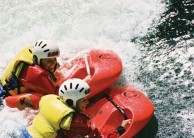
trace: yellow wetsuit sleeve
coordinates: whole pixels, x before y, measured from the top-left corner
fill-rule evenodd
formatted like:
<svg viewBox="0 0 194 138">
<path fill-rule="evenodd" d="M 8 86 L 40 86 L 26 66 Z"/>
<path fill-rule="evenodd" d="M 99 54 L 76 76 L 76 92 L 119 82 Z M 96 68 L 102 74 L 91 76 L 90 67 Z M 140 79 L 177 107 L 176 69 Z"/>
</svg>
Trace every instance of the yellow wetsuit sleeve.
<svg viewBox="0 0 194 138">
<path fill-rule="evenodd" d="M 67 130 L 71 129 L 70 128 L 71 123 L 73 115 L 73 113 L 68 114 L 70 115 L 65 116 L 62 120 L 60 124 L 60 128 Z"/>
</svg>

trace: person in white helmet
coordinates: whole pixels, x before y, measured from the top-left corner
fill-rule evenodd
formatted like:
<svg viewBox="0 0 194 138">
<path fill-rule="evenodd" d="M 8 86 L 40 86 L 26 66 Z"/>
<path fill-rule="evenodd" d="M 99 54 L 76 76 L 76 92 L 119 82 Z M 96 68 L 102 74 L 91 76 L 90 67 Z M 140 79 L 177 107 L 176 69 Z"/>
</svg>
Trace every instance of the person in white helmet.
<svg viewBox="0 0 194 138">
<path fill-rule="evenodd" d="M 0 89 L 0 95 L 4 97 L 22 94 L 22 93 L 33 92 L 37 92 L 43 94 L 43 95 L 48 94 L 57 94 L 58 90 L 59 87 L 55 85 L 55 83 L 56 79 L 54 74 L 56 69 L 58 68 L 57 57 L 59 56 L 60 52 L 58 47 L 53 41 L 44 39 L 36 42 L 34 45 L 28 46 L 24 48 L 16 54 L 16 55 L 7 66 L 2 74 L 1 78 Z"/>
<path fill-rule="evenodd" d="M 86 76 L 85 80 L 78 79 L 76 78 L 67 80 L 63 82 L 59 89 L 59 96 L 53 95 L 47 95 L 42 97 L 39 104 L 39 113 L 34 119 L 32 123 L 27 129 L 30 135 L 34 138 L 56 138 L 54 137 L 61 138 L 83 138 L 87 137 L 96 138 L 101 138 L 102 136 L 98 131 L 96 128 L 92 128 L 91 124 L 90 126 L 89 118 L 82 114 L 85 110 L 89 102 L 88 101 L 87 97 L 90 93 L 90 88 L 87 82 L 91 79 L 90 76 Z M 118 138 L 124 132 L 122 129 L 122 133 L 117 129 L 106 136 L 108 137 L 106 138 Z M 129 120 L 124 120 L 119 128 L 123 127 L 124 129 L 129 126 Z"/>
</svg>

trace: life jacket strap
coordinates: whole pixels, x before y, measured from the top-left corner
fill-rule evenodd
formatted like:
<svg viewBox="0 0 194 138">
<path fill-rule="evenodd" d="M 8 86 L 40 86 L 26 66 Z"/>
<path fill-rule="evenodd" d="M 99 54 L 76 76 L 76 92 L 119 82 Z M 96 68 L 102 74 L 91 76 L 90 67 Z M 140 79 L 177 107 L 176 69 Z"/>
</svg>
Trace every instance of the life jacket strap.
<svg viewBox="0 0 194 138">
<path fill-rule="evenodd" d="M 12 95 L 11 92 L 11 90 L 15 90 L 13 89 L 17 88 L 17 94 L 20 94 L 21 92 L 21 87 L 22 85 L 19 80 L 19 76 L 25 63 L 24 62 L 20 62 L 16 68 L 16 71 L 14 72 L 12 72 L 12 77 L 8 80 L 6 80 L 5 79 L 6 83 L 3 87 L 4 90 L 11 95 Z"/>
</svg>

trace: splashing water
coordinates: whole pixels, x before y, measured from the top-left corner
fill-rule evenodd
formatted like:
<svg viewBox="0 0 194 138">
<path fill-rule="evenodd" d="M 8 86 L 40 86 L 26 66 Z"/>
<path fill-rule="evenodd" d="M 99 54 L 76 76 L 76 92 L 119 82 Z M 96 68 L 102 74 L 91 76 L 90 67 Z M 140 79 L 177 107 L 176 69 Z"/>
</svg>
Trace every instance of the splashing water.
<svg viewBox="0 0 194 138">
<path fill-rule="evenodd" d="M 117 85 L 132 85 L 144 91 L 144 86 L 135 79 L 139 73 L 139 59 L 142 54 L 139 49 L 139 44 L 132 43 L 132 39 L 144 36 L 148 31 L 149 28 L 160 18 L 160 14 L 165 11 L 165 4 L 157 0 L 110 0 L 103 1 L 105 0 L 94 1 L 90 0 L 79 0 L 73 1 L 63 0 L 59 1 L 47 0 L 42 1 L 42 0 L 33 1 L 29 0 L 24 1 L 18 0 L 14 1 L 10 0 L 0 1 L 1 18 L 0 23 L 0 42 L 1 46 L 0 51 L 1 58 L 0 67 L 0 75 L 9 61 L 15 54 L 20 49 L 25 46 L 29 45 L 42 38 L 54 39 L 57 45 L 59 45 L 62 52 L 62 56 L 67 57 L 74 57 L 76 53 L 85 49 L 94 48 L 99 48 L 110 49 L 116 52 L 121 57 L 123 64 L 123 71 Z M 11 110 L 5 107 L 0 112 L 1 125 L 0 132 L 0 137 L 16 137 L 20 135 L 19 130 L 15 129 L 20 126 L 25 127 L 28 125 L 30 119 L 25 115 L 26 111 Z"/>
</svg>

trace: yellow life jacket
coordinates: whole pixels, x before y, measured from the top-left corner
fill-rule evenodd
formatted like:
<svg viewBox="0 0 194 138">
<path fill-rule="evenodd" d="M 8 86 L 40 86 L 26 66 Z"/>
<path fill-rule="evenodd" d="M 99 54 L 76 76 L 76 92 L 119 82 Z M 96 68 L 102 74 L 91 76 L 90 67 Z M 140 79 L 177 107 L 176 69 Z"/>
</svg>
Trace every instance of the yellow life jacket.
<svg viewBox="0 0 194 138">
<path fill-rule="evenodd" d="M 27 128 L 29 133 L 30 133 L 33 138 L 55 138 L 57 135 L 57 131 L 61 128 L 68 130 L 70 129 L 71 122 L 73 115 L 72 113 L 75 112 L 74 110 L 66 105 L 61 101 L 60 101 L 58 96 L 56 95 L 51 95 L 51 94 L 42 97 L 39 104 L 40 110 L 39 114 L 34 118 L 32 125 Z"/>
<path fill-rule="evenodd" d="M 25 63 L 32 65 L 33 64 L 32 47 L 33 46 L 28 46 L 24 48 L 18 53 L 16 55 L 7 66 L 2 74 L 1 78 L 1 82 L 4 87 L 7 83 L 9 83 L 11 78 L 14 77 L 19 78 L 19 76 L 23 67 Z M 9 93 L 12 95 L 17 95 L 17 91 L 10 90 Z"/>
</svg>

